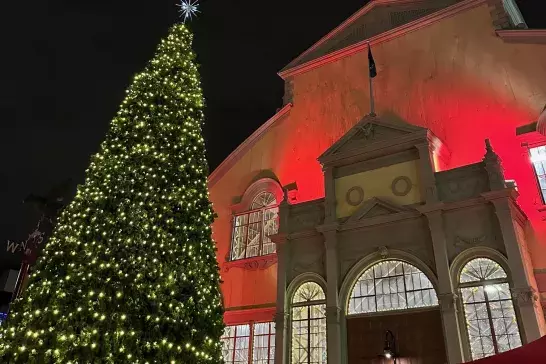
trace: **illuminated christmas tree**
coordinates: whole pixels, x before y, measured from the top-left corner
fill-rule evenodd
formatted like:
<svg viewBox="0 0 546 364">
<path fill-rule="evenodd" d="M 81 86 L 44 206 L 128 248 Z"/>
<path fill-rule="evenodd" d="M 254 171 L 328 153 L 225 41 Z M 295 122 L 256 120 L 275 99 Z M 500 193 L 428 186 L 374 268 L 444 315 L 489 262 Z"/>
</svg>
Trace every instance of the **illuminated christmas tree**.
<svg viewBox="0 0 546 364">
<path fill-rule="evenodd" d="M 191 46 L 192 33 L 182 24 L 173 27 L 144 71 L 135 77 L 99 151 L 92 159 L 84 184 L 80 186 L 74 200 L 61 215 L 56 230 L 38 261 L 23 297 L 13 304 L 6 326 L 1 329 L 0 354 L 4 363 L 222 363 L 220 337 L 223 331 L 222 306 L 219 285 L 220 278 L 210 226 L 213 221 L 213 212 L 208 198 L 207 181 L 208 170 L 201 130 L 203 119 L 203 96 Z"/>
</svg>

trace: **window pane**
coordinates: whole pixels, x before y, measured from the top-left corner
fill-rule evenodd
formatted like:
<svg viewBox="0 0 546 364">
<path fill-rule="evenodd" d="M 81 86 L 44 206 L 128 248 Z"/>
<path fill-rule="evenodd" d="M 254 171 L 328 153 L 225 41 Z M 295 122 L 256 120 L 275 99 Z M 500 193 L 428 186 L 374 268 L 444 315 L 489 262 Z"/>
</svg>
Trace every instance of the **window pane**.
<svg viewBox="0 0 546 364">
<path fill-rule="evenodd" d="M 426 275 L 417 268 L 407 263 L 395 260 L 378 263 L 367 270 L 359 277 L 354 286 L 349 300 L 348 311 L 349 314 L 354 314 L 422 307 L 438 305 L 438 301 L 437 296 L 432 284 Z"/>
<path fill-rule="evenodd" d="M 292 363 L 309 364 L 307 363 L 327 364 L 326 320 L 325 313 L 325 304 L 310 304 L 307 306 L 293 308 L 292 323 Z M 299 314 L 295 316 L 294 311 L 308 310 L 308 315 Z"/>
<path fill-rule="evenodd" d="M 232 260 L 248 258 L 275 253 L 276 246 L 269 237 L 278 233 L 278 214 L 279 210 L 275 196 L 271 193 L 267 192 L 262 192 L 255 197 L 250 207 L 250 211 L 236 216 L 233 221 L 233 233 L 230 256 Z"/>
<path fill-rule="evenodd" d="M 270 322 L 265 323 L 258 323 L 254 325 L 253 350 L 253 357 L 252 364 L 268 364 L 274 362 L 274 340 L 275 334 L 274 327 L 274 323 Z"/>
<path fill-rule="evenodd" d="M 226 364 L 243 363 L 248 363 L 250 335 L 250 325 L 239 325 L 237 326 L 229 326 L 225 328 L 224 335 L 221 339 L 223 347 L 222 350 L 223 357 Z"/>
<path fill-rule="evenodd" d="M 314 282 L 306 282 L 301 285 L 297 290 L 294 295 L 292 302 L 297 303 L 309 301 L 314 301 L 325 300 L 325 294 L 320 285 Z"/>
<path fill-rule="evenodd" d="M 506 274 L 497 262 L 484 258 L 480 258 L 470 261 L 463 269 L 460 279 L 475 286 L 460 288 L 467 325 L 467 329 L 473 360 L 478 359 L 506 351 L 521 346 L 521 340 L 510 291 L 509 283 L 499 283 L 491 284 L 486 282 L 492 279 L 506 279 Z"/>
<path fill-rule="evenodd" d="M 478 258 L 472 260 L 465 265 L 461 271 L 460 280 L 461 283 L 475 282 L 494 279 L 504 279 L 508 277 L 502 267 L 497 263 L 490 259 L 486 258 Z"/>
</svg>

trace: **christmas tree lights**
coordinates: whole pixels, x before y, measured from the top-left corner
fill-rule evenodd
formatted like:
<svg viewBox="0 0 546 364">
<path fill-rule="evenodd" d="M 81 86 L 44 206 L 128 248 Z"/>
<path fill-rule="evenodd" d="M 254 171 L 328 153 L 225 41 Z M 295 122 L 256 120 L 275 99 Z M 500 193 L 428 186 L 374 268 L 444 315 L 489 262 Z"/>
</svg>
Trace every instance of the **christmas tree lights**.
<svg viewBox="0 0 546 364">
<path fill-rule="evenodd" d="M 207 181 L 208 170 L 201 128 L 203 119 L 203 96 L 191 46 L 192 35 L 185 25 L 179 24 L 173 27 L 144 71 L 135 77 L 99 151 L 92 159 L 84 184 L 80 186 L 73 201 L 61 215 L 56 229 L 31 275 L 29 285 L 22 298 L 13 303 L 8 321 L 0 328 L 0 355 L 4 363 L 221 363 L 222 305 L 219 287 L 219 274 L 210 227 L 213 220 L 213 211 L 208 198 Z"/>
</svg>

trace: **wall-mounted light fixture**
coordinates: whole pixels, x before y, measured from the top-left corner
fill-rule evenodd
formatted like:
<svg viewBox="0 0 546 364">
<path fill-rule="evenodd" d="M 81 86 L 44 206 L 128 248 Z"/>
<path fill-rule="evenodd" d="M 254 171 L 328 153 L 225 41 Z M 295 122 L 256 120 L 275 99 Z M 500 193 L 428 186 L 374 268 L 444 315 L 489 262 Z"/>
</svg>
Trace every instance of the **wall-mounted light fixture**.
<svg viewBox="0 0 546 364">
<path fill-rule="evenodd" d="M 389 330 L 387 330 L 385 334 L 385 343 L 384 347 L 383 354 L 382 356 L 387 359 L 393 359 L 395 364 L 396 364 L 397 353 L 396 350 L 396 340 L 394 334 Z"/>
</svg>

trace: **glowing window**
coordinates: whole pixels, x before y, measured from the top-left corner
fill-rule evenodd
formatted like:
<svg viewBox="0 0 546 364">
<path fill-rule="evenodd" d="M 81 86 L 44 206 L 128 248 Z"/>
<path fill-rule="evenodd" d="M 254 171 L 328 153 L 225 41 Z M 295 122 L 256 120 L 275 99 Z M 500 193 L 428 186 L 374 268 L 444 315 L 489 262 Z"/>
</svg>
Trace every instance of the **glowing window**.
<svg viewBox="0 0 546 364">
<path fill-rule="evenodd" d="M 531 160 L 534 168 L 536 179 L 537 177 L 539 187 L 541 191 L 542 202 L 546 204 L 546 146 L 538 146 L 540 147 L 531 148 L 529 149 Z"/>
<path fill-rule="evenodd" d="M 398 310 L 439 305 L 436 293 L 432 284 L 426 275 L 421 271 L 415 267 L 405 262 L 394 260 L 389 260 L 376 264 L 364 272 L 358 279 L 353 288 L 349 299 L 348 308 L 348 313 L 353 314 L 370 313 L 380 311 Z"/>
<path fill-rule="evenodd" d="M 497 354 L 521 346 L 521 340 L 506 273 L 499 264 L 490 259 L 484 258 L 478 258 L 470 261 L 463 268 L 459 278 L 461 295 L 463 303 L 467 326 L 467 330 L 472 356 L 474 360 Z"/>
<path fill-rule="evenodd" d="M 265 323 L 258 323 L 254 325 L 252 363 L 255 364 L 274 364 L 275 342 L 275 326 L 273 322 L 267 322 Z"/>
<path fill-rule="evenodd" d="M 225 364 L 249 364 L 250 330 L 250 325 L 246 324 L 247 325 L 228 326 L 225 328 L 223 337 L 221 339 L 223 346 L 222 351 Z"/>
<path fill-rule="evenodd" d="M 321 286 L 313 282 L 306 282 L 299 287 L 292 300 L 291 316 L 292 324 L 292 364 L 327 364 L 327 359 L 326 313 L 325 294 Z"/>
<path fill-rule="evenodd" d="M 235 216 L 233 223 L 233 233 L 230 256 L 231 260 L 235 260 L 270 254 L 274 253 L 276 249 L 275 244 L 271 241 L 270 236 L 278 233 L 278 218 L 279 208 L 275 196 L 269 192 L 262 192 L 255 197 L 250 207 L 250 211 Z"/>
</svg>

